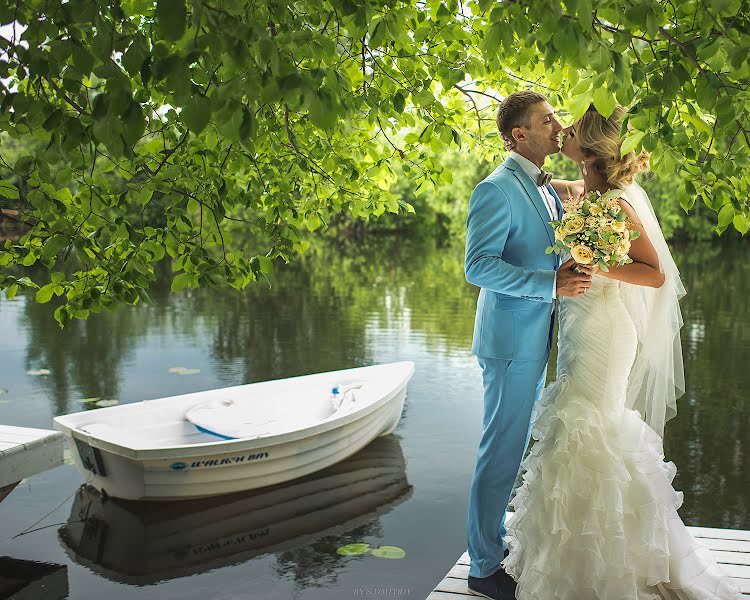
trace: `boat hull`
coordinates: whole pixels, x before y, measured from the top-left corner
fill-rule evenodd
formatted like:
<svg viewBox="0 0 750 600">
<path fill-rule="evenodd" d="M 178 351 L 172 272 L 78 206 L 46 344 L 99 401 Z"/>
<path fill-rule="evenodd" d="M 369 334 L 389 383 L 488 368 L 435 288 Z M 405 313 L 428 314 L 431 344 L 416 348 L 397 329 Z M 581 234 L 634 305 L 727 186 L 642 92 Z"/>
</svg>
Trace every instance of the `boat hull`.
<svg viewBox="0 0 750 600">
<path fill-rule="evenodd" d="M 56 422 L 56 426 L 70 437 L 74 461 L 85 483 L 112 497 L 131 500 L 169 500 L 192 499 L 228 494 L 270 486 L 305 476 L 335 464 L 358 452 L 377 437 L 390 434 L 398 424 L 405 404 L 407 379 L 399 387 L 360 414 L 351 415 L 337 423 L 330 423 L 320 431 L 312 430 L 308 436 L 276 436 L 265 439 L 239 439 L 226 442 L 166 449 L 162 452 L 155 450 L 127 452 L 81 430 Z"/>
</svg>

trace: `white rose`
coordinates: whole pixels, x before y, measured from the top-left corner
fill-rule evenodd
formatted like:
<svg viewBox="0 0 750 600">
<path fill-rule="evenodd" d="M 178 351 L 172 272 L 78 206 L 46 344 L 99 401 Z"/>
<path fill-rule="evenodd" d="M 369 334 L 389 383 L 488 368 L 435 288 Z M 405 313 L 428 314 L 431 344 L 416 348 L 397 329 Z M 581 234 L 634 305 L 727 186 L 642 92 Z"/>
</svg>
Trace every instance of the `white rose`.
<svg viewBox="0 0 750 600">
<path fill-rule="evenodd" d="M 575 262 L 579 264 L 589 264 L 593 261 L 594 255 L 593 251 L 587 247 L 582 245 L 578 245 L 571 249 L 571 255 Z"/>
<path fill-rule="evenodd" d="M 613 230 L 622 233 L 626 231 L 627 229 L 627 225 L 625 221 L 619 221 L 615 220 L 614 222 L 613 220 L 612 226 Z"/>
<path fill-rule="evenodd" d="M 569 235 L 581 232 L 583 230 L 585 222 L 582 216 L 574 216 L 567 221 L 564 226 L 565 235 Z"/>
</svg>

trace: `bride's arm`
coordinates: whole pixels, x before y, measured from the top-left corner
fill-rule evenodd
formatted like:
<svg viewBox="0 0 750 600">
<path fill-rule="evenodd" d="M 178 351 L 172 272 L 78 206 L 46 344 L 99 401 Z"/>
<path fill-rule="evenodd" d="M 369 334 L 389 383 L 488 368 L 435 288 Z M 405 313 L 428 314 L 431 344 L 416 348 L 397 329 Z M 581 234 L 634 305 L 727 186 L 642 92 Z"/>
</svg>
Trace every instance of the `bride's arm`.
<svg viewBox="0 0 750 600">
<path fill-rule="evenodd" d="M 609 272 L 604 272 L 597 268 L 593 271 L 599 275 L 633 284 L 657 288 L 661 287 L 666 279 L 661 271 L 657 253 L 647 236 L 633 208 L 621 198 L 620 203 L 630 222 L 630 229 L 638 231 L 641 235 L 631 242 L 631 247 L 628 253 L 633 262 L 622 266 L 609 267 Z"/>
<path fill-rule="evenodd" d="M 583 193 L 584 187 L 584 181 L 583 179 L 572 181 L 557 179 L 552 179 L 551 184 L 556 194 L 557 194 L 561 201 L 565 201 L 569 196 L 574 198 L 579 196 Z"/>
</svg>

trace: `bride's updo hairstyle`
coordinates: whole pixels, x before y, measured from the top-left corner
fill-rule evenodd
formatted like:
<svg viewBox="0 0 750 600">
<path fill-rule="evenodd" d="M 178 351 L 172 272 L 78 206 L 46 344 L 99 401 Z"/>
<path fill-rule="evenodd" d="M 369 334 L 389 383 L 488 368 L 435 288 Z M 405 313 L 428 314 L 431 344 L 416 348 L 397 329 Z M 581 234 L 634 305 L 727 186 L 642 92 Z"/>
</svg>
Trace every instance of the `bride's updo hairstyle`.
<svg viewBox="0 0 750 600">
<path fill-rule="evenodd" d="M 638 156 L 633 150 L 621 157 L 621 150 L 622 138 L 620 134 L 623 116 L 628 112 L 621 106 L 616 107 L 610 117 L 606 119 L 594 109 L 593 104 L 575 125 L 575 133 L 581 148 L 585 153 L 597 158 L 587 164 L 598 171 L 613 186 L 617 188 L 624 188 L 632 183 L 638 173 L 649 169 L 649 153 L 644 150 Z"/>
</svg>

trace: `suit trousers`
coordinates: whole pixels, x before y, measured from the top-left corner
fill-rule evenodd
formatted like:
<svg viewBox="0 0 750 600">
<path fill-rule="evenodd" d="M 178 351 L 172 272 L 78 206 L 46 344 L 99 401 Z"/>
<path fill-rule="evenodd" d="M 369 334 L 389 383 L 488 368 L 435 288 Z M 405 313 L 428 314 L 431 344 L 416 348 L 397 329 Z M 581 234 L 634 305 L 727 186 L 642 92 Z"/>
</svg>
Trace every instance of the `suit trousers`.
<svg viewBox="0 0 750 600">
<path fill-rule="evenodd" d="M 477 460 L 470 491 L 467 532 L 470 567 L 469 574 L 474 577 L 488 577 L 499 569 L 504 556 L 505 515 L 510 497 L 530 436 L 532 410 L 544 387 L 548 357 L 533 361 L 522 361 L 495 359 L 477 356 L 482 371 L 484 395 L 483 431 L 478 449 Z"/>
</svg>

